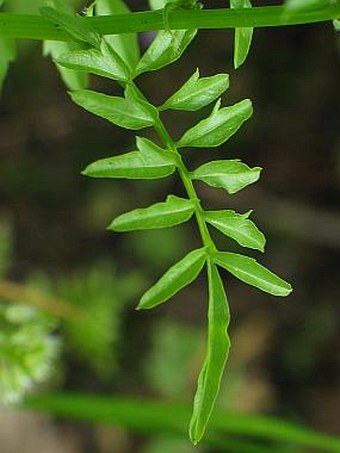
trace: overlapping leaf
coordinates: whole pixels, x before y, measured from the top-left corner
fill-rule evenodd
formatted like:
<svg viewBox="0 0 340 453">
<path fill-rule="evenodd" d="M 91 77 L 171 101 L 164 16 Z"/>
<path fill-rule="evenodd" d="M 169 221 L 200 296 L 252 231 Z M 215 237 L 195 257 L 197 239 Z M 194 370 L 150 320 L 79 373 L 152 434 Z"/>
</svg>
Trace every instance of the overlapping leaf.
<svg viewBox="0 0 340 453">
<path fill-rule="evenodd" d="M 249 27 L 241 27 L 235 29 L 234 50 L 234 68 L 236 69 L 242 65 L 246 59 L 250 49 L 253 33 L 253 28 Z M 231 8 L 239 9 L 248 8 L 252 7 L 250 0 L 230 0 L 230 4 Z"/>
<path fill-rule="evenodd" d="M 161 228 L 170 227 L 185 222 L 190 219 L 194 212 L 195 206 L 192 200 L 181 198 L 173 195 L 169 195 L 165 202 L 158 203 L 146 208 L 137 209 L 121 215 L 115 219 L 108 228 L 119 232 L 147 229 Z"/>
<path fill-rule="evenodd" d="M 286 0 L 285 4 L 286 10 L 309 9 L 322 8 L 330 5 L 332 0 Z"/>
<path fill-rule="evenodd" d="M 252 114 L 252 105 L 250 99 L 246 99 L 232 106 L 228 107 L 220 108 L 220 102 L 217 103 L 209 117 L 201 121 L 186 132 L 182 137 L 177 144 L 178 147 L 216 147 L 222 144 L 231 137 Z"/>
<path fill-rule="evenodd" d="M 170 155 L 151 141 L 145 138 L 137 137 L 137 146 L 140 151 L 133 151 L 125 154 L 98 160 L 87 167 L 83 173 L 87 176 L 99 178 L 118 178 L 141 179 L 153 179 L 166 177 L 175 171 L 176 165 Z"/>
<path fill-rule="evenodd" d="M 283 297 L 288 295 L 292 290 L 291 285 L 260 264 L 254 259 L 243 255 L 227 252 L 217 252 L 215 256 L 215 263 L 229 271 L 229 272 L 242 281 L 259 289 L 270 294 Z"/>
<path fill-rule="evenodd" d="M 206 211 L 204 215 L 206 221 L 227 236 L 232 238 L 242 246 L 259 250 L 263 252 L 266 240 L 263 234 L 252 221 L 248 219 L 250 212 L 243 214 L 239 214 L 231 210 L 221 210 L 219 211 Z"/>
<path fill-rule="evenodd" d="M 219 273 L 215 265 L 208 261 L 209 300 L 208 323 L 208 342 L 206 356 L 198 381 L 198 385 L 195 397 L 192 417 L 189 432 L 191 441 L 196 445 L 202 437 L 214 407 L 215 401 L 218 394 L 223 373 L 230 347 L 230 341 L 227 333 L 230 317 L 227 298 L 223 286 Z"/>
<path fill-rule="evenodd" d="M 157 35 L 138 63 L 136 70 L 136 76 L 142 73 L 156 70 L 168 65 L 177 60 L 181 56 L 196 34 L 197 30 L 176 30 L 170 31 L 162 30 Z"/>
<path fill-rule="evenodd" d="M 209 104 L 219 97 L 222 93 L 228 89 L 229 83 L 229 76 L 226 74 L 218 74 L 214 76 L 202 78 L 199 77 L 199 70 L 197 69 L 196 71 L 183 86 L 164 103 L 160 108 L 160 110 L 165 110 L 169 109 L 176 110 L 195 111 Z"/>
<path fill-rule="evenodd" d="M 105 37 L 106 42 L 115 50 L 132 72 L 135 68 L 140 56 L 140 52 L 139 47 L 137 33 L 120 33 L 122 34 L 110 35 Z M 130 11 L 123 0 L 97 0 L 96 5 L 96 15 L 107 15 L 126 14 L 130 12 Z"/>
<path fill-rule="evenodd" d="M 107 95 L 89 90 L 81 90 L 70 93 L 71 98 L 75 103 L 88 111 L 117 125 L 129 129 L 136 130 L 152 126 L 154 123 L 154 118 L 149 109 L 142 105 L 125 98 Z"/>
<path fill-rule="evenodd" d="M 81 17 L 76 15 L 68 14 L 55 8 L 48 6 L 40 8 L 40 13 L 54 23 L 58 25 L 74 39 L 81 42 L 89 44 L 94 47 L 98 48 L 100 44 L 100 36 L 89 26 L 88 22 Z"/>
<path fill-rule="evenodd" d="M 155 285 L 148 290 L 142 297 L 137 308 L 140 309 L 147 309 L 152 308 L 166 301 L 197 278 L 203 267 L 206 260 L 206 253 L 204 248 L 195 250 L 186 255 L 183 259 L 170 268 L 158 281 Z"/>
<path fill-rule="evenodd" d="M 56 62 L 66 68 L 79 71 L 83 71 L 115 80 L 126 82 L 129 78 L 129 70 L 119 55 L 102 40 L 100 51 L 96 49 L 82 50 L 64 53 L 57 55 Z"/>
<path fill-rule="evenodd" d="M 202 165 L 191 173 L 191 178 L 194 179 L 200 180 L 213 187 L 226 189 L 229 194 L 233 194 L 239 191 L 248 185 L 255 182 L 259 179 L 262 168 L 258 167 L 251 168 L 238 160 L 220 160 L 216 161 L 212 161 Z"/>
</svg>

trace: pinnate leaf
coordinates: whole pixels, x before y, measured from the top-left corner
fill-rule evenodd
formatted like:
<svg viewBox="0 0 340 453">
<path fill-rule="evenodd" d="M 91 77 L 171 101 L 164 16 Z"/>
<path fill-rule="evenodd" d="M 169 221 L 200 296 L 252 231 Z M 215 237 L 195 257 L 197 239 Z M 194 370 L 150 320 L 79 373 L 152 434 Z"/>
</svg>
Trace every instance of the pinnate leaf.
<svg viewBox="0 0 340 453">
<path fill-rule="evenodd" d="M 119 55 L 129 68 L 130 70 L 134 70 L 139 59 L 140 55 L 137 33 L 123 33 L 119 34 L 105 36 L 105 40 Z M 96 5 L 96 15 L 107 15 L 126 14 L 130 12 L 129 8 L 126 5 L 124 0 L 97 0 Z"/>
<path fill-rule="evenodd" d="M 121 97 L 111 96 L 89 90 L 78 90 L 80 91 L 71 92 L 70 95 L 73 101 L 78 105 L 82 107 L 86 110 L 115 124 L 124 128 L 136 130 L 152 126 L 154 123 L 154 118 L 148 109 L 143 105 Z"/>
<path fill-rule="evenodd" d="M 246 99 L 230 107 L 219 108 L 219 101 L 216 105 L 209 117 L 201 121 L 186 132 L 178 142 L 178 147 L 216 147 L 222 144 L 229 139 L 252 114 L 252 105 L 250 99 Z"/>
<path fill-rule="evenodd" d="M 129 70 L 118 54 L 105 43 L 105 41 L 102 41 L 100 51 L 96 49 L 82 50 L 64 53 L 60 54 L 56 59 L 56 62 L 64 67 L 75 70 L 82 71 L 109 78 L 114 80 L 125 81 L 129 80 Z"/>
<path fill-rule="evenodd" d="M 212 161 L 202 165 L 191 173 L 191 178 L 194 179 L 200 180 L 213 187 L 226 189 L 229 194 L 233 194 L 239 191 L 248 185 L 255 182 L 259 179 L 262 168 L 258 167 L 250 168 L 245 164 L 237 160 L 220 160 L 216 161 Z"/>
<path fill-rule="evenodd" d="M 263 291 L 276 296 L 287 296 L 292 290 L 291 285 L 273 273 L 265 267 L 261 265 L 254 259 L 243 255 L 227 252 L 217 252 L 215 256 L 215 263 L 224 268 L 240 280 Z"/>
<path fill-rule="evenodd" d="M 83 42 L 89 44 L 94 47 L 98 48 L 100 44 L 100 37 L 91 27 L 85 19 L 77 15 L 69 14 L 65 12 L 55 8 L 49 6 L 45 6 L 40 8 L 40 13 L 48 19 L 59 26 L 68 33 L 71 37 L 77 41 Z"/>
<path fill-rule="evenodd" d="M 136 69 L 136 75 L 146 72 L 157 70 L 174 62 L 181 56 L 196 34 L 197 30 L 176 30 L 170 31 L 162 30 L 157 35 L 140 60 Z"/>
<path fill-rule="evenodd" d="M 191 441 L 196 444 L 201 440 L 213 409 L 218 394 L 223 373 L 230 347 L 230 341 L 227 333 L 230 317 L 227 298 L 223 286 L 220 276 L 216 267 L 213 263 L 208 262 L 209 301 L 208 322 L 208 342 L 206 356 L 203 366 L 199 376 L 197 389 L 194 401 L 193 413 L 190 424 L 189 432 Z"/>
<path fill-rule="evenodd" d="M 259 250 L 263 252 L 266 240 L 264 235 L 251 220 L 248 219 L 250 212 L 243 214 L 239 214 L 231 210 L 222 210 L 218 211 L 205 211 L 205 220 L 210 224 L 227 236 L 232 238 L 242 246 Z"/>
<path fill-rule="evenodd" d="M 171 109 L 176 110 L 195 111 L 209 104 L 219 97 L 222 93 L 228 89 L 229 83 L 229 76 L 226 74 L 218 74 L 214 76 L 202 78 L 199 77 L 199 70 L 197 69 L 196 71 L 183 86 L 160 107 L 160 110 L 164 110 Z"/>
<path fill-rule="evenodd" d="M 166 177 L 175 171 L 176 165 L 171 157 L 167 155 L 165 150 L 161 148 L 146 138 L 137 137 L 137 146 L 140 151 L 134 151 L 121 155 L 113 157 L 101 159 L 89 165 L 83 173 L 87 176 L 99 178 L 119 178 L 142 179 L 153 179 Z"/>
<path fill-rule="evenodd" d="M 137 209 L 121 215 L 115 219 L 108 228 L 119 232 L 138 230 L 170 227 L 185 222 L 190 219 L 194 212 L 195 206 L 193 201 L 172 195 L 169 195 L 165 202 L 158 203 L 146 208 Z"/>
<path fill-rule="evenodd" d="M 235 29 L 234 54 L 234 68 L 236 69 L 242 65 L 246 59 L 250 49 L 253 33 L 253 28 L 249 27 L 241 27 Z M 239 9 L 252 7 L 250 0 L 230 0 L 230 4 L 231 8 Z"/>
<path fill-rule="evenodd" d="M 203 267 L 206 260 L 206 253 L 204 248 L 192 251 L 188 254 L 180 261 L 173 266 L 159 279 L 157 283 L 148 290 L 142 297 L 137 308 L 140 309 L 150 309 L 166 301 L 197 278 Z"/>
</svg>

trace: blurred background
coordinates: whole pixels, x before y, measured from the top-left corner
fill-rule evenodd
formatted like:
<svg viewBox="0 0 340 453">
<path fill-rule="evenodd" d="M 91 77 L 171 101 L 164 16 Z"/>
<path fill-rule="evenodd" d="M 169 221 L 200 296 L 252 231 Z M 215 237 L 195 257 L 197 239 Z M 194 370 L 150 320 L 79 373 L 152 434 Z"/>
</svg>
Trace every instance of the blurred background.
<svg viewBox="0 0 340 453">
<path fill-rule="evenodd" d="M 72 105 L 60 76 L 49 59 L 43 59 L 40 42 L 18 42 L 18 60 L 12 64 L 0 99 L 0 285 L 2 340 L 13 332 L 11 322 L 21 329 L 19 342 L 32 359 L 30 365 L 37 381 L 49 378 L 35 389 L 42 392 L 73 391 L 85 394 L 132 396 L 190 404 L 205 348 L 207 290 L 202 277 L 168 303 L 152 311 L 137 312 L 133 309 L 142 293 L 175 262 L 200 243 L 194 222 L 166 230 L 120 234 L 104 230 L 114 217 L 123 212 L 160 201 L 169 193 L 183 195 L 183 189 L 175 176 L 159 181 L 94 180 L 80 175 L 85 166 L 95 160 L 135 149 L 134 135 Z M 169 97 L 199 66 L 202 77 L 225 71 L 230 74 L 230 88 L 223 99 L 225 106 L 249 97 L 254 103 L 254 116 L 224 145 L 214 150 L 194 149 L 182 151 L 191 170 L 211 159 L 240 158 L 249 165 L 263 167 L 261 181 L 232 197 L 220 190 L 197 184 L 204 205 L 210 209 L 230 208 L 242 213 L 254 208 L 252 218 L 267 236 L 266 255 L 252 254 L 262 263 L 293 284 L 295 290 L 287 299 L 276 299 L 223 274 L 232 313 L 230 333 L 233 344 L 217 406 L 220 410 L 278 416 L 327 434 L 340 435 L 340 231 L 339 38 L 330 23 L 296 27 L 256 29 L 249 58 L 236 73 L 232 68 L 233 31 L 201 31 L 182 60 L 160 71 L 141 76 L 140 87 L 157 104 Z M 0 410 L 0 449 L 2 453 L 61 452 L 66 453 L 89 452 L 99 453 L 223 451 L 212 447 L 191 447 L 185 438 L 135 434 L 124 428 L 68 421 L 6 407 Z M 11 402 L 16 400 L 21 387 L 30 387 L 30 369 L 26 373 L 14 362 L 0 368 L 3 395 Z M 209 108 L 195 113 L 173 113 L 163 116 L 174 138 L 210 112 Z M 8 10 L 34 14 L 42 1 L 9 0 Z M 90 87 L 118 96 L 118 87 L 103 79 L 92 78 Z M 237 252 L 241 249 L 216 232 L 216 240 L 220 248 Z M 146 2 L 129 1 L 132 11 L 147 9 Z M 145 49 L 153 35 L 140 35 L 140 46 Z M 207 1 L 207 7 L 226 7 L 223 1 Z M 11 373 L 12 383 L 6 382 L 5 373 Z M 235 446 L 234 452 L 249 451 Z M 150 131 L 141 134 L 152 138 Z M 315 451 L 301 448 L 293 451 Z"/>
</svg>

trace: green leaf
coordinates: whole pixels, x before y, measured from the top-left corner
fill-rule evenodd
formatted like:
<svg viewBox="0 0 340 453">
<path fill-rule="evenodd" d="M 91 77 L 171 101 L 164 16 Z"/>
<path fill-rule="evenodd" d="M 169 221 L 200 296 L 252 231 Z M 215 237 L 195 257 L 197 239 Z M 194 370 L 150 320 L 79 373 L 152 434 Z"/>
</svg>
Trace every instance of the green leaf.
<svg viewBox="0 0 340 453">
<path fill-rule="evenodd" d="M 78 43 L 74 42 L 48 41 L 44 41 L 44 55 L 51 55 L 54 61 L 62 79 L 68 89 L 72 90 L 78 90 L 85 89 L 88 85 L 88 74 L 82 71 L 82 72 L 64 67 L 60 65 L 56 62 L 61 54 L 71 53 L 78 50 L 79 52 L 81 47 Z"/>
<path fill-rule="evenodd" d="M 64 67 L 79 71 L 83 71 L 108 78 L 125 82 L 129 80 L 129 70 L 119 55 L 102 40 L 100 51 L 96 49 L 82 50 L 74 51 L 60 54 L 56 59 L 56 62 Z"/>
<path fill-rule="evenodd" d="M 222 144 L 232 136 L 239 129 L 243 122 L 247 120 L 252 114 L 252 105 L 250 99 L 246 99 L 230 107 L 219 108 L 220 103 L 218 102 L 209 117 L 201 121 L 196 125 L 187 131 L 178 142 L 178 147 L 216 147 Z"/>
<path fill-rule="evenodd" d="M 52 22 L 58 25 L 64 30 L 74 39 L 81 42 L 87 43 L 97 48 L 99 47 L 100 43 L 100 36 L 95 32 L 94 32 L 85 19 L 77 15 L 71 15 L 54 8 L 47 6 L 39 8 L 40 13 Z"/>
<path fill-rule="evenodd" d="M 137 137 L 137 146 L 139 150 L 117 156 L 99 160 L 89 165 L 83 173 L 87 176 L 99 178 L 118 178 L 141 179 L 154 179 L 166 177 L 174 172 L 176 168 L 174 161 L 167 153 L 167 152 L 146 138 Z"/>
<path fill-rule="evenodd" d="M 286 296 L 293 290 L 290 284 L 282 279 L 260 264 L 255 259 L 245 256 L 228 252 L 217 252 L 215 258 L 215 263 L 229 271 L 229 272 L 242 281 L 263 291 L 276 296 Z"/>
<path fill-rule="evenodd" d="M 190 219 L 194 212 L 195 208 L 194 202 L 190 200 L 181 198 L 173 195 L 169 195 L 165 202 L 157 203 L 147 208 L 137 209 L 121 215 L 115 219 L 108 228 L 118 232 L 138 230 L 170 227 L 185 222 Z"/>
<path fill-rule="evenodd" d="M 193 412 L 190 424 L 189 433 L 191 441 L 196 445 L 201 440 L 214 407 L 215 401 L 218 394 L 223 373 L 230 347 L 230 342 L 227 330 L 230 320 L 230 316 L 227 299 L 219 273 L 215 265 L 208 261 L 209 298 L 208 325 L 208 342 L 206 356 L 203 366 L 198 379 L 198 384 L 194 402 Z"/>
<path fill-rule="evenodd" d="M 134 70 L 140 57 L 140 53 L 137 33 L 125 33 L 121 34 L 105 36 L 105 41 L 114 49 L 132 72 Z M 107 15 L 126 14 L 130 12 L 130 11 L 123 0 L 97 0 L 96 7 L 96 15 Z"/>
<path fill-rule="evenodd" d="M 5 0 L 0 0 L 0 7 L 4 4 Z"/>
<path fill-rule="evenodd" d="M 259 179 L 262 168 L 258 167 L 250 168 L 245 164 L 237 160 L 219 160 L 217 161 L 212 161 L 204 164 L 192 172 L 190 174 L 192 179 L 200 180 L 213 187 L 226 189 L 229 194 L 233 194 L 239 191 L 245 187 L 255 182 Z"/>
<path fill-rule="evenodd" d="M 234 68 L 236 69 L 242 65 L 246 59 L 250 49 L 253 33 L 253 28 L 249 27 L 241 27 L 239 28 L 235 28 L 234 54 Z M 230 5 L 232 9 L 236 9 L 251 8 L 252 6 L 250 0 L 230 0 Z"/>
<path fill-rule="evenodd" d="M 307 9 L 312 9 L 323 8 L 328 6 L 331 4 L 331 0 L 286 0 L 285 5 L 285 6 L 288 10 Z"/>
<path fill-rule="evenodd" d="M 69 94 L 74 102 L 88 111 L 117 125 L 129 129 L 136 130 L 152 126 L 154 123 L 154 119 L 146 108 L 127 99 L 120 97 L 111 96 L 89 90 L 78 90 Z"/>
<path fill-rule="evenodd" d="M 214 76 L 203 78 L 199 78 L 199 70 L 197 69 L 196 71 L 184 85 L 161 106 L 159 110 L 164 110 L 171 109 L 176 110 L 195 111 L 209 104 L 219 97 L 222 93 L 228 89 L 229 85 L 229 76 L 226 74 L 218 74 Z"/>
<path fill-rule="evenodd" d="M 16 54 L 15 41 L 11 39 L 6 39 L 2 38 L 4 39 L 0 39 L 0 91 L 1 91 L 3 83 L 7 74 L 7 73 L 10 63 L 14 61 L 16 57 Z"/>
<path fill-rule="evenodd" d="M 218 211 L 206 211 L 204 215 L 206 221 L 227 236 L 232 238 L 242 246 L 262 251 L 263 253 L 266 240 L 264 235 L 248 217 L 251 212 L 243 214 L 239 214 L 231 210 L 222 210 Z"/>
<path fill-rule="evenodd" d="M 206 260 L 206 253 L 204 247 L 193 251 L 188 254 L 180 261 L 173 266 L 159 279 L 157 283 L 148 290 L 142 297 L 136 309 L 150 309 L 166 301 L 197 278 L 203 267 Z"/>
<path fill-rule="evenodd" d="M 163 30 L 159 32 L 138 63 L 136 70 L 136 75 L 146 72 L 156 70 L 168 65 L 177 60 L 183 53 L 195 36 L 197 31 L 195 28 L 190 30 L 177 30 L 167 31 Z"/>
</svg>

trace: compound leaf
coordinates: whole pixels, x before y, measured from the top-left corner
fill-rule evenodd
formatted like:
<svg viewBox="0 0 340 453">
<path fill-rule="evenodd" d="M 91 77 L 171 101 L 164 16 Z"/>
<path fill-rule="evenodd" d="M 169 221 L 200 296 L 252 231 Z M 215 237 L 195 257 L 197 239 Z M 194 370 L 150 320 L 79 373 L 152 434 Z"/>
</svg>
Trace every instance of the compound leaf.
<svg viewBox="0 0 340 453">
<path fill-rule="evenodd" d="M 136 130 L 152 126 L 154 123 L 154 119 L 149 110 L 142 105 L 125 98 L 107 95 L 89 90 L 78 90 L 69 94 L 74 102 L 88 111 L 117 125 L 129 129 Z"/>
<path fill-rule="evenodd" d="M 246 99 L 230 107 L 219 108 L 219 101 L 216 105 L 209 117 L 201 121 L 186 132 L 184 134 L 177 144 L 178 147 L 216 147 L 222 144 L 231 137 L 252 114 L 252 105 L 250 99 Z"/>
<path fill-rule="evenodd" d="M 293 290 L 290 284 L 282 279 L 260 264 L 254 259 L 243 255 L 227 252 L 217 252 L 215 256 L 215 263 L 227 270 L 236 277 L 242 281 L 272 295 L 284 297 L 288 295 Z"/>
<path fill-rule="evenodd" d="M 102 40 L 100 51 L 96 49 L 82 50 L 64 53 L 57 55 L 56 62 L 66 68 L 79 71 L 83 71 L 108 78 L 125 82 L 129 80 L 129 70 L 118 54 L 103 41 Z"/>
<path fill-rule="evenodd" d="M 213 187 L 226 189 L 229 194 L 233 194 L 239 191 L 248 185 L 255 182 L 259 179 L 262 168 L 258 167 L 250 168 L 245 164 L 237 160 L 220 160 L 216 161 L 212 161 L 202 165 L 191 173 L 191 178 L 194 179 L 200 180 Z"/>
<path fill-rule="evenodd" d="M 148 290 L 142 297 L 137 308 L 138 309 L 150 309 L 166 301 L 197 278 L 203 267 L 206 260 L 206 253 L 204 247 L 193 251 L 188 254 L 180 261 L 174 265 L 159 279 L 157 283 Z"/>
<path fill-rule="evenodd" d="M 111 35 L 105 36 L 106 42 L 114 49 L 132 72 L 134 70 L 139 59 L 140 55 L 137 33 L 122 33 L 124 34 Z M 126 14 L 130 12 L 130 11 L 123 0 L 97 0 L 96 5 L 96 15 L 107 15 Z"/>
<path fill-rule="evenodd" d="M 246 59 L 250 49 L 253 33 L 253 28 L 249 27 L 241 27 L 235 29 L 234 52 L 234 68 L 236 69 L 242 65 Z M 230 4 L 231 8 L 235 9 L 250 8 L 252 7 L 250 0 L 230 0 Z"/>
<path fill-rule="evenodd" d="M 204 215 L 206 221 L 227 236 L 232 238 L 242 246 L 259 250 L 263 252 L 266 240 L 264 235 L 251 220 L 248 219 L 250 212 L 243 214 L 239 214 L 231 210 L 221 210 L 219 211 L 206 211 Z"/>
<path fill-rule="evenodd" d="M 113 157 L 101 159 L 89 165 L 83 173 L 87 176 L 99 178 L 119 178 L 142 179 L 153 179 L 166 177 L 175 171 L 176 165 L 171 157 L 167 155 L 165 150 L 161 148 L 146 138 L 137 137 L 137 146 L 140 151 L 134 151 L 121 155 Z"/>
<path fill-rule="evenodd" d="M 77 15 L 68 14 L 64 12 L 49 6 L 46 6 L 39 9 L 42 15 L 51 21 L 59 26 L 64 30 L 74 39 L 81 42 L 89 44 L 94 47 L 98 48 L 100 44 L 100 37 L 89 25 L 87 21 L 83 18 Z"/>
<path fill-rule="evenodd" d="M 136 75 L 146 72 L 156 70 L 168 65 L 177 60 L 183 53 L 195 36 L 197 31 L 195 28 L 191 30 L 175 30 L 169 31 L 163 30 L 159 32 L 140 60 L 136 69 Z"/>
<path fill-rule="evenodd" d="M 195 111 L 209 104 L 219 97 L 222 93 L 228 89 L 229 85 L 229 76 L 226 74 L 218 74 L 214 76 L 203 78 L 199 78 L 199 70 L 197 69 L 196 71 L 183 86 L 164 103 L 160 108 L 160 110 L 164 110 L 171 109 L 176 110 Z"/>
<path fill-rule="evenodd" d="M 208 318 L 208 342 L 206 356 L 203 366 L 198 379 L 198 384 L 194 402 L 193 412 L 190 424 L 189 433 L 191 441 L 195 444 L 199 442 L 203 435 L 213 409 L 218 394 L 223 373 L 230 347 L 230 342 L 227 330 L 230 320 L 230 316 L 227 299 L 219 273 L 215 265 L 208 260 L 209 303 Z"/>
<path fill-rule="evenodd" d="M 173 195 L 169 195 L 165 202 L 158 203 L 146 208 L 137 209 L 121 215 L 115 219 L 108 228 L 118 232 L 128 231 L 169 227 L 188 221 L 193 214 L 195 207 L 194 202 L 188 199 L 181 198 Z"/>
</svg>

